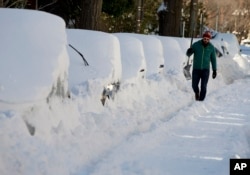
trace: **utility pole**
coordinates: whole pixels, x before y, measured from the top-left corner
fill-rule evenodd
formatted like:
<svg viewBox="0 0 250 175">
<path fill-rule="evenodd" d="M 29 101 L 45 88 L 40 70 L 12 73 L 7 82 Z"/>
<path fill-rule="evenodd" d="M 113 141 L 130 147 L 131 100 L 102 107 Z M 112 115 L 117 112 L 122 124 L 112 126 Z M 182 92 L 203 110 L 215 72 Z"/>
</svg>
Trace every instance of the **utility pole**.
<svg viewBox="0 0 250 175">
<path fill-rule="evenodd" d="M 136 27 L 136 32 L 139 33 L 140 33 L 141 28 L 141 24 L 143 13 L 143 0 L 138 0 L 137 16 Z"/>
<path fill-rule="evenodd" d="M 192 37 L 193 34 L 197 34 L 195 33 L 196 25 L 197 12 L 198 4 L 198 0 L 191 0 L 190 7 L 190 17 L 189 32 L 189 37 Z"/>
<path fill-rule="evenodd" d="M 203 30 L 204 17 L 203 16 L 203 10 L 201 10 L 200 15 L 200 36 L 202 36 Z"/>
<path fill-rule="evenodd" d="M 217 4 L 217 6 L 216 19 L 215 30 L 218 31 L 218 27 L 219 13 L 219 8 Z"/>
</svg>

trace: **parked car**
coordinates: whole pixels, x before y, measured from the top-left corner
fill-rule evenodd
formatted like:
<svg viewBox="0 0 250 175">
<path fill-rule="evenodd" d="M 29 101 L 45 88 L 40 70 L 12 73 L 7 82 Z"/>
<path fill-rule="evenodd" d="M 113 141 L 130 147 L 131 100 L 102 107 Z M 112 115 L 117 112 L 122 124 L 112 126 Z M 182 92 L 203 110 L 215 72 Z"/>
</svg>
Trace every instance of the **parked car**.
<svg viewBox="0 0 250 175">
<path fill-rule="evenodd" d="M 87 93 L 92 95 L 95 99 L 100 99 L 103 105 L 104 105 L 107 98 L 114 98 L 115 94 L 119 88 L 121 77 L 122 70 L 121 61 L 119 40 L 111 34 L 95 31 L 76 29 L 67 29 L 68 45 L 69 43 L 68 51 L 70 59 L 69 76 L 69 84 L 70 90 L 73 95 L 79 95 L 83 96 Z"/>
<path fill-rule="evenodd" d="M 138 39 L 142 42 L 143 49 L 146 61 L 147 70 L 146 73 L 146 77 L 148 78 L 152 77 L 156 75 L 162 74 L 162 73 L 164 69 L 164 54 L 163 47 L 161 42 L 157 37 L 153 35 L 148 35 L 140 34 L 128 33 L 130 34 L 126 34 L 126 35 L 137 38 Z"/>
<path fill-rule="evenodd" d="M 146 72 L 147 70 L 145 57 L 142 42 L 134 37 L 128 36 L 127 34 L 117 33 L 112 35 L 116 36 L 118 38 L 120 45 L 121 58 L 122 68 L 122 81 L 130 81 L 130 83 L 135 83 L 139 79 L 145 78 Z"/>
<path fill-rule="evenodd" d="M 16 9 L 0 8 L 0 21 L 1 27 L 0 38 L 0 58 L 1 62 L 0 67 L 0 103 L 4 104 L 25 104 L 23 103 L 32 104 L 41 101 L 48 101 L 52 96 L 67 97 L 68 95 L 68 71 L 69 61 L 66 48 L 67 40 L 65 32 L 65 22 L 59 17 L 45 12 L 30 10 Z"/>
</svg>

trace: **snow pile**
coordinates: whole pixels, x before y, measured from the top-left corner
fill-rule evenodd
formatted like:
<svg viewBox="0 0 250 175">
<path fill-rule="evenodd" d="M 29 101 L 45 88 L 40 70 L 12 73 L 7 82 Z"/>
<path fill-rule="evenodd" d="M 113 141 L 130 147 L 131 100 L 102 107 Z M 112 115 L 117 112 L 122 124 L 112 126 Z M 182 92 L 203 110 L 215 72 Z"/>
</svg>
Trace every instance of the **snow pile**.
<svg viewBox="0 0 250 175">
<path fill-rule="evenodd" d="M 241 51 L 241 53 L 242 57 L 246 58 L 248 61 L 249 63 L 250 61 L 250 55 L 249 57 L 250 53 L 250 47 L 247 47 L 243 45 L 240 45 Z"/>
</svg>

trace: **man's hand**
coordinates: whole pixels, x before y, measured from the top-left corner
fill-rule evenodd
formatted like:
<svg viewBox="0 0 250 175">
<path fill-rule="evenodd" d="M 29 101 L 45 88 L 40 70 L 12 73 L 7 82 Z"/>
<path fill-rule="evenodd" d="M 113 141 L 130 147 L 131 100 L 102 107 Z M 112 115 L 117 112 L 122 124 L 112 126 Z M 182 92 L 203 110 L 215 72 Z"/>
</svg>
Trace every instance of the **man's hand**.
<svg viewBox="0 0 250 175">
<path fill-rule="evenodd" d="M 186 51 L 186 54 L 188 57 L 192 55 L 193 54 L 193 50 L 194 49 L 190 48 Z"/>
<path fill-rule="evenodd" d="M 215 69 L 212 74 L 212 78 L 215 79 L 217 75 L 217 71 Z"/>
</svg>

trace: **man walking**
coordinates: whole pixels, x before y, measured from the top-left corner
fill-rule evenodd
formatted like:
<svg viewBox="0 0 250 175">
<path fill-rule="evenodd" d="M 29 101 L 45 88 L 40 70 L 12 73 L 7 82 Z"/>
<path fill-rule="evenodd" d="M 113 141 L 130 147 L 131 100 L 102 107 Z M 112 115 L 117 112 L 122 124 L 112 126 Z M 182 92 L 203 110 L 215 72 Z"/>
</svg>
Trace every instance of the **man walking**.
<svg viewBox="0 0 250 175">
<path fill-rule="evenodd" d="M 209 79 L 210 69 L 210 62 L 212 65 L 212 71 L 213 69 L 212 78 L 216 78 L 217 72 L 217 66 L 215 50 L 214 46 L 210 43 L 211 35 L 210 31 L 206 31 L 203 35 L 202 39 L 196 42 L 187 50 L 186 55 L 188 56 L 192 56 L 190 55 L 194 54 L 193 59 L 192 81 L 192 87 L 195 94 L 195 99 L 199 101 L 203 101 L 205 99 L 207 90 L 207 84 Z M 200 87 L 199 89 L 199 82 L 201 82 Z"/>
</svg>

